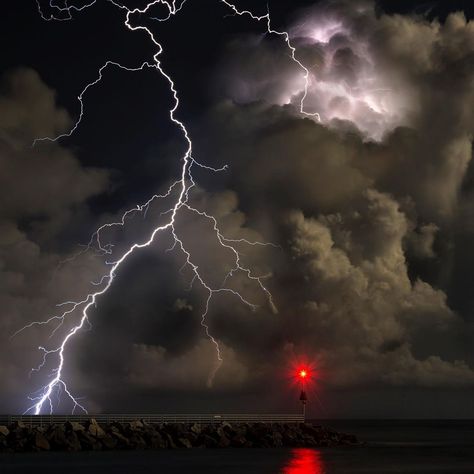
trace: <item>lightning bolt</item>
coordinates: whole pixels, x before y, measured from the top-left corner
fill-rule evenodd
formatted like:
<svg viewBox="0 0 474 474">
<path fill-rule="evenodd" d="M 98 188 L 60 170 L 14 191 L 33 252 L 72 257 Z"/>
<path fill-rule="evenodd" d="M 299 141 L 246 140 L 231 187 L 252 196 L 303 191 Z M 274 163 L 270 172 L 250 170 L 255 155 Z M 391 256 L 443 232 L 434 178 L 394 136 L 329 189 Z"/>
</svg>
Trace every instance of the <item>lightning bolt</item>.
<svg viewBox="0 0 474 474">
<path fill-rule="evenodd" d="M 235 15 L 242 16 L 248 16 L 254 20 L 258 21 L 262 21 L 266 23 L 267 32 L 282 37 L 290 51 L 291 58 L 304 73 L 305 84 L 302 96 L 300 100 L 299 110 L 301 114 L 315 119 L 319 121 L 321 120 L 318 112 L 309 112 L 305 111 L 305 101 L 307 97 L 311 80 L 310 76 L 310 72 L 306 66 L 296 57 L 296 49 L 291 42 L 289 33 L 286 31 L 279 31 L 273 28 L 269 8 L 267 3 L 267 13 L 264 15 L 257 15 L 248 10 L 241 10 L 234 4 L 226 0 L 219 0 L 233 11 Z"/>
<path fill-rule="evenodd" d="M 67 6 L 67 0 L 64 2 L 66 6 L 62 7 L 54 4 L 53 0 L 50 0 L 49 5 L 50 9 L 55 12 L 63 16 L 56 16 L 53 12 L 48 16 L 45 15 L 42 10 L 40 0 L 36 0 L 37 8 L 40 15 L 43 20 L 48 21 L 67 21 L 73 18 L 72 13 L 73 11 L 79 12 L 88 8 L 96 3 L 96 0 L 94 0 L 79 7 L 75 6 L 76 5 Z"/>
<path fill-rule="evenodd" d="M 99 69 L 97 78 L 86 85 L 78 96 L 80 112 L 77 120 L 68 132 L 54 137 L 44 137 L 34 140 L 33 146 L 45 141 L 56 142 L 62 138 L 71 136 L 79 126 L 84 116 L 84 97 L 88 90 L 102 81 L 104 72 L 112 67 L 131 72 L 141 71 L 148 68 L 156 69 L 167 82 L 173 98 L 173 105 L 169 111 L 170 120 L 180 129 L 187 146 L 180 160 L 182 164 L 180 176 L 164 194 L 156 194 L 146 201 L 124 212 L 118 221 L 104 224 L 93 233 L 88 244 L 80 253 L 94 249 L 104 255 L 112 255 L 112 244 L 102 244 L 101 235 L 105 229 L 118 226 L 125 227 L 128 217 L 141 212 L 145 217 L 150 206 L 156 201 L 174 197 L 174 203 L 160 215 L 166 217 L 165 222 L 154 228 L 150 235 L 142 240 L 134 243 L 115 261 L 109 263 L 109 270 L 93 286 L 99 289 L 89 293 L 78 301 L 67 301 L 58 305 L 66 310 L 43 321 L 33 321 L 16 332 L 14 336 L 33 326 L 54 325 L 49 337 L 53 336 L 69 317 L 78 312 L 80 316 L 55 348 L 38 347 L 43 354 L 40 364 L 31 371 L 39 371 L 45 367 L 49 358 L 56 355 L 57 364 L 51 373 L 49 382 L 28 398 L 34 403 L 24 413 L 40 414 L 47 407 L 53 412 L 53 398 L 64 392 L 73 404 L 72 413 L 79 409 L 86 413 L 86 409 L 69 390 L 64 377 L 67 347 L 76 334 L 89 324 L 89 311 L 110 288 L 119 270 L 131 254 L 152 244 L 158 234 L 169 232 L 174 240 L 168 251 L 179 250 L 185 257 L 184 267 L 189 268 L 192 274 L 191 287 L 197 282 L 207 294 L 200 322 L 206 335 L 216 350 L 217 362 L 208 379 L 209 387 L 223 360 L 218 340 L 211 333 L 206 319 L 213 296 L 220 293 L 229 294 L 254 311 L 258 306 L 226 284 L 239 271 L 258 286 L 265 296 L 272 311 L 278 313 L 271 294 L 264 284 L 264 279 L 269 275 L 254 275 L 251 269 L 243 265 L 236 245 L 265 246 L 274 244 L 244 239 L 233 239 L 225 237 L 219 228 L 218 221 L 214 216 L 192 206 L 189 201 L 190 191 L 197 186 L 191 173 L 194 165 L 213 172 L 220 172 L 227 169 L 227 165 L 220 168 L 211 167 L 197 161 L 193 156 L 192 141 L 185 124 L 175 116 L 180 104 L 177 88 L 170 75 L 163 69 L 160 59 L 163 48 L 150 29 L 144 26 L 131 24 L 131 16 L 135 14 L 145 14 L 155 5 L 165 6 L 168 14 L 162 18 L 150 17 L 158 21 L 166 21 L 181 10 L 186 1 L 153 0 L 143 8 L 131 9 L 115 0 L 106 0 L 125 13 L 125 26 L 132 31 L 144 31 L 157 48 L 152 62 L 145 62 L 135 67 L 125 66 L 115 61 L 108 61 Z M 184 244 L 175 225 L 178 214 L 188 212 L 209 222 L 221 247 L 231 252 L 234 263 L 220 286 L 214 287 L 205 280 L 191 254 Z M 270 14 L 258 16 L 246 10 L 240 10 L 227 0 L 220 0 L 238 15 L 249 15 L 252 19 L 266 22 L 268 32 L 283 37 L 291 53 L 291 57 L 304 72 L 305 88 L 300 104 L 300 113 L 320 119 L 318 113 L 309 113 L 304 110 L 304 101 L 307 95 L 310 78 L 309 70 L 295 57 L 296 50 L 291 44 L 289 34 L 272 29 Z M 44 20 L 64 21 L 73 18 L 73 12 L 80 12 L 95 5 L 96 0 L 91 1 L 80 6 L 70 5 L 59 6 L 50 0 L 49 7 L 51 12 L 49 16 L 44 14 L 40 0 L 36 0 L 39 13 Z"/>
</svg>

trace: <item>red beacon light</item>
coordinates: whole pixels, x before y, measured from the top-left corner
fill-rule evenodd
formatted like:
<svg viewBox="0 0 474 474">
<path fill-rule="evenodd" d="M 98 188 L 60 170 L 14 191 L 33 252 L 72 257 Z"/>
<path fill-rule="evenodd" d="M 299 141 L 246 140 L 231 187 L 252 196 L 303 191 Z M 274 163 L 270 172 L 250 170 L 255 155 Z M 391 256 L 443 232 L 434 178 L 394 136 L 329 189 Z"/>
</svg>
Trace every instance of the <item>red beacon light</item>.
<svg viewBox="0 0 474 474">
<path fill-rule="evenodd" d="M 305 383 L 309 376 L 308 370 L 306 368 L 302 368 L 298 370 L 298 376 L 301 383 L 301 393 L 299 399 L 302 405 L 303 415 L 303 422 L 305 418 L 305 411 L 307 400 L 307 395 L 305 389 L 306 384 Z"/>
<path fill-rule="evenodd" d="M 316 364 L 305 358 L 300 358 L 299 360 L 295 360 L 287 372 L 288 376 L 291 380 L 293 386 L 299 388 L 300 394 L 299 398 L 302 408 L 302 417 L 303 423 L 305 419 L 306 405 L 308 401 L 308 390 L 310 390 L 318 379 L 318 372 Z"/>
</svg>

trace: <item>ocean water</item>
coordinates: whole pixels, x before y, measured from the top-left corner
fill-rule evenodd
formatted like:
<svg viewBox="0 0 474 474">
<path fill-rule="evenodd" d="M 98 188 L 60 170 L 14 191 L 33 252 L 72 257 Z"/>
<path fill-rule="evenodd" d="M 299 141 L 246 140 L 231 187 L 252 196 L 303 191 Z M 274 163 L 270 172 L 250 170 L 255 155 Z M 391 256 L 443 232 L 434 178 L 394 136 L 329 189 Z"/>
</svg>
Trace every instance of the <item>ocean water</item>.
<svg viewBox="0 0 474 474">
<path fill-rule="evenodd" d="M 366 446 L 356 448 L 290 449 L 269 449 L 181 450 L 118 452 L 53 453 L 0 454 L 0 473 L 71 474 L 132 474 L 136 473 L 177 474 L 330 474 L 382 474 L 386 473 L 425 474 L 453 474 L 474 473 L 474 421 L 348 421 L 336 420 L 323 423 L 336 429 L 353 433 L 366 442 Z"/>
</svg>

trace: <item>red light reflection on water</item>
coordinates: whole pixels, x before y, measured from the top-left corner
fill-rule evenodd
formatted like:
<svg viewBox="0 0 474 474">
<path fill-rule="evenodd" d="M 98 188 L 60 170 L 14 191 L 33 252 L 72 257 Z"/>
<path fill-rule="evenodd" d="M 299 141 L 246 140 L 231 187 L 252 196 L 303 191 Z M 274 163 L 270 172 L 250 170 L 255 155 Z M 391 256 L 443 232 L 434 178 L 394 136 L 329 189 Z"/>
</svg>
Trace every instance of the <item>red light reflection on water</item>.
<svg viewBox="0 0 474 474">
<path fill-rule="evenodd" d="M 283 468 L 282 474 L 324 474 L 325 472 L 322 459 L 319 451 L 312 449 L 300 448 L 292 450 L 292 457 L 289 461 L 288 465 Z"/>
</svg>

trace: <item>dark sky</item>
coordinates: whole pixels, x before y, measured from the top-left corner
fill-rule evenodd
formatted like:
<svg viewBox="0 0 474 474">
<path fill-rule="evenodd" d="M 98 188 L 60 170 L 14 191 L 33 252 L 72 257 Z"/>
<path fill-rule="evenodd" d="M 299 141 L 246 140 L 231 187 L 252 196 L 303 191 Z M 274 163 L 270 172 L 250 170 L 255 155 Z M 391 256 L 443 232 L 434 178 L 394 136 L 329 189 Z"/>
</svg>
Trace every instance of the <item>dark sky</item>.
<svg viewBox="0 0 474 474">
<path fill-rule="evenodd" d="M 197 185 L 190 194 L 190 206 L 215 216 L 225 237 L 277 244 L 273 246 L 235 244 L 250 275 L 264 275 L 262 287 L 242 271 L 230 277 L 229 287 L 257 306 L 254 310 L 230 293 L 215 293 L 206 320 L 224 359 L 214 378 L 216 351 L 200 323 L 208 293 L 186 265 L 186 256 L 166 231 L 148 248 L 135 252 L 120 269 L 109 291 L 90 309 L 89 320 L 67 348 L 63 380 L 90 411 L 264 411 L 297 409 L 298 388 L 290 374 L 300 364 L 311 366 L 310 414 L 319 417 L 473 417 L 474 358 L 473 353 L 473 198 L 472 139 L 474 128 L 474 12 L 470 1 L 268 1 L 274 29 L 288 29 L 298 57 L 312 78 L 304 106 L 322 116 L 320 122 L 299 112 L 304 77 L 281 38 L 266 34 L 265 23 L 231 15 L 228 7 L 216 0 L 188 0 L 181 11 L 165 23 L 153 20 L 164 8 L 133 16 L 132 24 L 147 26 L 163 46 L 162 65 L 179 90 L 180 104 L 177 114 L 190 131 L 194 159 L 213 167 L 230 166 L 223 174 L 193 167 Z M 0 295 L 1 319 L 0 374 L 6 382 L 0 394 L 0 411 L 20 413 L 32 405 L 27 396 L 47 384 L 58 360 L 53 352 L 40 372 L 29 372 L 43 361 L 41 346 L 53 351 L 80 317 L 80 306 L 50 338 L 57 320 L 11 335 L 28 323 L 61 314 L 60 302 L 82 300 L 118 258 L 135 242 L 147 240 L 154 228 L 167 220 L 174 195 L 152 203 L 146 213 L 133 213 L 124 226 L 104 230 L 102 243 L 114 243 L 111 255 L 101 255 L 96 246 L 72 259 L 101 224 L 118 221 L 123 212 L 164 191 L 180 174 L 186 143 L 180 130 L 168 119 L 173 100 L 167 81 L 154 69 L 133 73 L 110 67 L 84 97 L 85 115 L 72 136 L 31 146 L 33 139 L 67 133 L 80 115 L 78 96 L 108 59 L 131 68 L 151 60 L 156 48 L 146 34 L 125 28 L 125 12 L 109 2 L 100 0 L 68 21 L 44 21 L 34 0 L 4 5 L 0 21 L 4 45 L 0 67 Z M 219 289 L 234 264 L 233 253 L 220 245 L 210 220 L 183 207 L 176 220 L 176 230 L 206 283 Z M 56 411 L 69 412 L 72 406 L 67 396 L 52 392 Z M 240 1 L 238 6 L 264 15 L 267 1 Z M 125 1 L 127 8 L 144 7 L 147 1 Z M 40 0 L 45 17 L 55 10 Z M 267 290 L 272 294 L 276 309 L 269 303 Z"/>
</svg>

